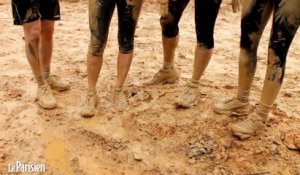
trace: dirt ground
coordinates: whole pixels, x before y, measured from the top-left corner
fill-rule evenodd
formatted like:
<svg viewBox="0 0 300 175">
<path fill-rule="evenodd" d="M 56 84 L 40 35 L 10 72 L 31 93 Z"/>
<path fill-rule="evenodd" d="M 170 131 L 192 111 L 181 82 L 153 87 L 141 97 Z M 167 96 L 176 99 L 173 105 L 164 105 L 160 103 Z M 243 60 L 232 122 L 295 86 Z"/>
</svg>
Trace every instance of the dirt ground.
<svg viewBox="0 0 300 175">
<path fill-rule="evenodd" d="M 104 63 L 98 84 L 100 102 L 98 115 L 89 119 L 81 118 L 78 113 L 80 107 L 83 103 L 87 85 L 86 64 L 85 60 L 89 39 L 87 2 L 83 1 L 76 3 L 61 2 L 62 20 L 56 23 L 52 72 L 72 82 L 71 90 L 63 93 L 53 92 L 59 103 L 59 108 L 52 110 L 44 110 L 39 108 L 35 100 L 37 86 L 26 59 L 24 49 L 23 32 L 21 27 L 12 25 L 10 1 L 0 0 L 0 165 L 0 174 L 7 174 L 7 165 L 16 161 L 46 163 L 46 175 L 85 175 L 124 174 L 136 175 L 180 174 L 251 175 L 273 174 L 300 175 L 300 151 L 295 149 L 300 148 L 300 82 L 300 33 L 296 35 L 288 56 L 286 76 L 282 90 L 270 115 L 269 123 L 264 134 L 242 141 L 233 138 L 228 131 L 228 125 L 245 117 L 231 117 L 213 114 L 213 101 L 235 95 L 237 87 L 237 77 L 240 28 L 240 13 L 232 14 L 230 5 L 224 1 L 217 21 L 215 33 L 215 49 L 213 57 L 201 81 L 200 96 L 199 103 L 190 109 L 176 109 L 173 104 L 174 100 L 183 88 L 186 81 L 192 75 L 193 53 L 196 43 L 194 25 L 194 8 L 191 3 L 186 10 L 180 24 L 180 42 L 177 51 L 175 66 L 181 77 L 178 83 L 169 85 L 143 86 L 143 83 L 152 78 L 162 65 L 162 49 L 159 16 L 156 5 L 148 2 L 144 5 L 136 33 L 134 61 L 125 88 L 129 98 L 130 106 L 127 111 L 117 112 L 111 106 L 111 92 L 116 76 L 116 57 L 118 50 L 116 35 L 118 30 L 116 16 L 112 19 L 108 44 L 105 53 Z M 258 53 L 258 66 L 251 94 L 251 102 L 254 106 L 259 100 L 266 69 L 268 38 L 271 29 L 269 24 L 264 33 Z"/>
</svg>

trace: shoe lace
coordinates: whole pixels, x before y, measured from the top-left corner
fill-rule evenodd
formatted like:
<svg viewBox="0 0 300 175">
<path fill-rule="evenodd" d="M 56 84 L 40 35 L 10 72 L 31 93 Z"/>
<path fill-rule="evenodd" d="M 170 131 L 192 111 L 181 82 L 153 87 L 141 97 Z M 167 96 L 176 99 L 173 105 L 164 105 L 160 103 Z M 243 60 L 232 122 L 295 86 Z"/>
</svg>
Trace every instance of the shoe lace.
<svg viewBox="0 0 300 175">
<path fill-rule="evenodd" d="M 250 114 L 246 120 L 244 120 L 241 124 L 248 128 L 250 128 L 254 130 L 258 129 L 259 127 L 266 123 L 258 116 L 256 115 L 258 114 Z"/>
<path fill-rule="evenodd" d="M 48 97 L 51 96 L 51 92 L 50 88 L 46 87 L 42 89 L 44 90 L 43 91 L 42 94 Z"/>
</svg>

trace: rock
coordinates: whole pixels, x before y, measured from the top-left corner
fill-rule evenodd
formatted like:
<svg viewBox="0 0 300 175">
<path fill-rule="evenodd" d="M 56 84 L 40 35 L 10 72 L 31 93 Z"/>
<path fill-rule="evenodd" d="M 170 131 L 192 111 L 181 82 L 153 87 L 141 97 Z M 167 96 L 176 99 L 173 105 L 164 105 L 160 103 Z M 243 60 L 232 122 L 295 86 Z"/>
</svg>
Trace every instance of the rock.
<svg viewBox="0 0 300 175">
<path fill-rule="evenodd" d="M 283 142 L 289 149 L 298 150 L 300 150 L 300 129 L 294 129 L 296 130 L 291 130 L 285 133 L 284 137 Z"/>
<path fill-rule="evenodd" d="M 196 159 L 195 158 L 191 158 L 188 160 L 189 164 L 195 164 L 196 163 Z"/>
<path fill-rule="evenodd" d="M 6 157 L 5 153 L 0 153 L 0 159 L 3 160 L 6 158 Z"/>
<path fill-rule="evenodd" d="M 190 145 L 188 149 L 187 150 L 186 154 L 189 159 L 190 157 L 190 159 L 199 157 L 204 155 L 208 152 L 203 148 L 195 145 Z"/>
<path fill-rule="evenodd" d="M 272 144 L 269 149 L 272 155 L 276 155 L 279 154 L 279 150 L 277 145 L 273 144 Z"/>
<path fill-rule="evenodd" d="M 148 155 L 148 152 L 143 148 L 141 144 L 136 144 L 131 148 L 133 155 L 133 159 L 136 161 L 141 161 L 145 160 Z"/>
</svg>

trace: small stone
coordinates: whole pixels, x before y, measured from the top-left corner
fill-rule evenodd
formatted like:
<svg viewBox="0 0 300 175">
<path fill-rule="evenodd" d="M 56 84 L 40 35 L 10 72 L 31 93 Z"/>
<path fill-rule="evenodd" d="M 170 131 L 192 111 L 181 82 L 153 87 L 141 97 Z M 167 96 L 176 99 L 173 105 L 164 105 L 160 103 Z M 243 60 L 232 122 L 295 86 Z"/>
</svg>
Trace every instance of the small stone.
<svg viewBox="0 0 300 175">
<path fill-rule="evenodd" d="M 192 158 L 188 160 L 189 164 L 195 164 L 196 163 L 196 159 L 194 158 Z"/>
<path fill-rule="evenodd" d="M 0 159 L 4 160 L 6 156 L 5 153 L 0 153 Z"/>
<path fill-rule="evenodd" d="M 286 97 L 292 97 L 292 93 L 289 92 L 285 92 L 284 95 Z"/>
<path fill-rule="evenodd" d="M 277 145 L 273 144 L 272 144 L 270 148 L 269 148 L 272 155 L 276 155 L 279 154 L 279 150 Z"/>
<path fill-rule="evenodd" d="M 300 129 L 295 129 L 297 130 L 292 130 L 286 133 L 285 134 L 283 142 L 289 149 L 300 150 Z"/>
</svg>

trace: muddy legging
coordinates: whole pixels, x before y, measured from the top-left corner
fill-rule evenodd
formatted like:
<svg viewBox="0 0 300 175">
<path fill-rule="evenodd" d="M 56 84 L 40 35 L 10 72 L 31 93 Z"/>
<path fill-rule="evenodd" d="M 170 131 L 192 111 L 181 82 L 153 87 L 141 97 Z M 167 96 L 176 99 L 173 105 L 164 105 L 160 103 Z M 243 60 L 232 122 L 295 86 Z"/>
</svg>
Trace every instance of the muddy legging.
<svg viewBox="0 0 300 175">
<path fill-rule="evenodd" d="M 242 31 L 240 44 L 241 48 L 240 67 L 239 89 L 246 91 L 250 90 L 256 68 L 257 56 L 257 50 L 262 33 L 271 14 L 273 11 L 272 29 L 269 43 L 268 62 L 268 66 L 263 89 L 261 100 L 264 104 L 271 105 L 275 101 L 281 86 L 284 77 L 287 54 L 292 41 L 296 33 L 300 23 L 300 0 L 245 0 L 243 6 L 243 10 L 241 26 L 241 31 Z"/>
<path fill-rule="evenodd" d="M 122 53 L 128 53 L 132 52 L 134 45 L 134 35 L 138 18 L 141 8 L 143 0 L 89 0 L 89 22 L 91 35 L 89 49 L 89 53 L 95 56 L 102 55 L 106 45 L 109 29 L 110 22 L 116 5 L 117 6 L 118 14 L 118 33 L 119 51 Z"/>
<path fill-rule="evenodd" d="M 215 22 L 217 17 L 222 0 L 195 0 L 195 17 L 196 29 L 197 39 L 198 45 L 210 49 L 214 47 L 214 36 L 213 38 Z M 178 24 L 181 18 L 183 12 L 190 0 L 169 0 L 169 13 L 167 17 L 162 17 L 161 20 L 162 32 L 165 37 L 170 38 L 177 36 L 179 32 Z"/>
</svg>

